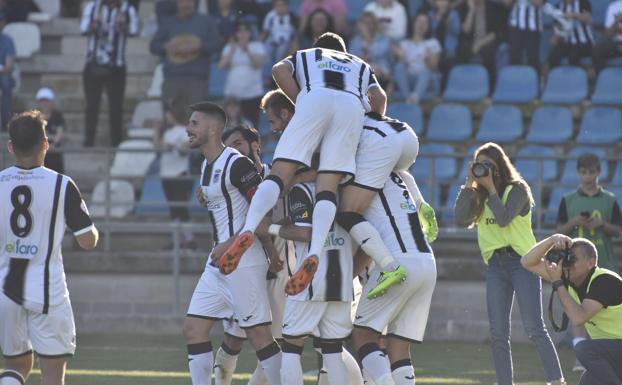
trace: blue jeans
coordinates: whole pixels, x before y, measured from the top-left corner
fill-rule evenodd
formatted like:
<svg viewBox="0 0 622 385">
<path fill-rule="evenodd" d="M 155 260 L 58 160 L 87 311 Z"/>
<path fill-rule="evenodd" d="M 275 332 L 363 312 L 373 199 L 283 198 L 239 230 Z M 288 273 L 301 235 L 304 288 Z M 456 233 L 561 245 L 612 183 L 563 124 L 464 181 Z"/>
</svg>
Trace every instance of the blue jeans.
<svg viewBox="0 0 622 385">
<path fill-rule="evenodd" d="M 0 118 L 2 130 L 6 130 L 9 121 L 11 117 L 12 99 L 12 90 L 14 86 L 14 81 L 11 74 L 4 74 L 0 76 L 0 91 L 2 95 L 0 103 Z"/>
<path fill-rule="evenodd" d="M 493 358 L 497 379 L 499 385 L 513 385 L 513 371 L 510 341 L 510 323 L 512 306 L 515 292 L 520 310 L 523 326 L 528 337 L 535 344 L 545 372 L 547 382 L 562 378 L 562 374 L 557 353 L 547 331 L 542 316 L 541 285 L 541 279 L 523 268 L 520 262 L 520 256 L 513 251 L 509 252 L 504 250 L 495 252 L 488 265 L 486 278 L 487 294 L 487 305 L 491 336 Z"/>
<path fill-rule="evenodd" d="M 417 96 L 417 100 L 419 101 L 432 98 L 437 96 L 439 92 L 440 82 L 440 74 L 434 72 L 427 68 L 426 68 L 420 72 L 413 74 L 409 72 L 405 63 L 400 62 L 395 65 L 393 77 L 399 88 L 396 95 L 401 99 L 407 99 L 413 94 Z"/>
<path fill-rule="evenodd" d="M 586 369 L 586 371 L 581 378 L 579 385 L 597 385 L 601 384 L 614 385 L 622 385 L 622 340 L 603 339 L 597 340 L 585 340 L 579 343 L 575 347 L 575 352 L 578 359 Z"/>
</svg>

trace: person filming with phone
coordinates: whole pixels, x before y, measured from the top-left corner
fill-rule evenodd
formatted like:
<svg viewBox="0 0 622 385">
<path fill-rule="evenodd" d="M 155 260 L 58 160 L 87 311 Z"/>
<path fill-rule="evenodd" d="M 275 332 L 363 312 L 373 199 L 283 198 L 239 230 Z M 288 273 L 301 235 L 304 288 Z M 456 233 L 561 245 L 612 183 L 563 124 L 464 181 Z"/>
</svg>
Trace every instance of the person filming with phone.
<svg viewBox="0 0 622 385">
<path fill-rule="evenodd" d="M 591 339 L 582 341 L 574 346 L 575 354 L 586 370 L 581 378 L 579 385 L 622 385 L 622 278 L 615 272 L 598 266 L 599 258 L 597 249 L 593 242 L 584 238 L 571 238 L 562 234 L 555 234 L 538 243 L 522 257 L 521 262 L 524 268 L 551 282 L 554 291 L 557 295 L 569 320 L 576 326 L 584 326 Z"/>
<path fill-rule="evenodd" d="M 469 163 L 466 183 L 460 190 L 454 207 L 457 225 L 467 227 L 477 227 L 477 237 L 482 256 L 487 266 L 486 277 L 486 297 L 492 344 L 492 352 L 498 385 L 513 385 L 513 370 L 510 343 L 510 316 L 515 293 L 520 308 L 523 326 L 530 340 L 535 343 L 545 373 L 546 381 L 554 385 L 565 384 L 557 354 L 542 318 L 541 287 L 541 279 L 521 266 L 520 259 L 536 242 L 532 229 L 532 215 L 533 199 L 530 188 L 518 173 L 501 147 L 494 143 L 486 143 L 479 147 L 474 153 L 474 162 Z"/>
</svg>

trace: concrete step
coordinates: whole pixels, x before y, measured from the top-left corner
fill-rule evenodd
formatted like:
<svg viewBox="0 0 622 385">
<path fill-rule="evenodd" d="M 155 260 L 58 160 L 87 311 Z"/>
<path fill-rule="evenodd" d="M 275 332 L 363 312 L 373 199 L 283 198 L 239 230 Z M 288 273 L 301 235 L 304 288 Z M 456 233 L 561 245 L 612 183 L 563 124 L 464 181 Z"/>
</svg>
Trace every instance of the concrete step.
<svg viewBox="0 0 622 385">
<path fill-rule="evenodd" d="M 76 18 L 54 18 L 49 22 L 40 25 L 41 36 L 59 36 L 76 35 L 80 35 L 80 20 Z"/>
<path fill-rule="evenodd" d="M 72 55 L 76 54 L 83 55 L 87 52 L 87 38 L 83 36 L 68 35 L 70 36 L 63 36 L 61 40 L 59 54 L 68 55 Z M 134 37 L 127 40 L 126 54 L 130 55 L 143 54 L 149 54 L 149 47 L 150 39 L 138 37 Z"/>
<path fill-rule="evenodd" d="M 20 62 L 20 66 L 22 73 L 44 73 L 48 74 L 53 73 L 67 73 L 80 74 L 83 69 L 85 61 L 84 53 L 80 54 L 63 55 L 49 54 L 39 54 L 28 60 Z M 160 59 L 146 52 L 142 54 L 131 54 L 127 55 L 127 68 L 128 74 L 152 74 L 155 67 Z"/>
<path fill-rule="evenodd" d="M 19 93 L 21 96 L 34 101 L 35 94 L 40 87 L 48 87 L 53 89 L 58 98 L 58 102 L 62 103 L 67 97 L 80 98 L 83 94 L 82 73 L 58 73 L 54 74 L 40 73 L 28 73 L 21 76 L 21 86 Z M 137 98 L 145 98 L 147 90 L 150 87 L 152 74 L 129 74 L 126 78 L 126 87 L 125 91 L 126 97 Z"/>
</svg>

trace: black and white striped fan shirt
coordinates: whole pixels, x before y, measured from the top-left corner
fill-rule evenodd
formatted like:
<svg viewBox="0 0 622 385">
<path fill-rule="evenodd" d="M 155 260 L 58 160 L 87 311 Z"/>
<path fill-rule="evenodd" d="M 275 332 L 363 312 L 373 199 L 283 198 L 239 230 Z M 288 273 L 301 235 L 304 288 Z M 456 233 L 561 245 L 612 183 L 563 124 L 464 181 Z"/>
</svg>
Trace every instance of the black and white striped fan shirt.
<svg viewBox="0 0 622 385">
<path fill-rule="evenodd" d="M 578 20 L 572 20 L 573 25 L 572 32 L 565 42 L 574 45 L 592 45 L 594 40 L 591 26 Z M 587 12 L 592 13 L 592 8 L 589 0 L 573 0 L 569 2 L 562 0 L 555 6 L 564 13 L 573 13 L 577 14 Z"/>
<path fill-rule="evenodd" d="M 542 7 L 535 5 L 529 0 L 516 0 L 510 14 L 509 21 L 509 26 L 520 30 L 533 31 L 538 32 L 542 31 Z"/>
</svg>

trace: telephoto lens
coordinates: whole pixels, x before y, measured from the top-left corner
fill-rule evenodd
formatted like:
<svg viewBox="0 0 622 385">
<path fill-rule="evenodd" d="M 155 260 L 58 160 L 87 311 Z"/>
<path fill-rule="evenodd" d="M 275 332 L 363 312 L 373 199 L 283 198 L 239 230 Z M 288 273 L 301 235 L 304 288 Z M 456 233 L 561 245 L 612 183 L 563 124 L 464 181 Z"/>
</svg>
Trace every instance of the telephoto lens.
<svg viewBox="0 0 622 385">
<path fill-rule="evenodd" d="M 482 163 L 477 162 L 472 165 L 471 169 L 474 176 L 478 178 L 488 176 L 489 172 L 489 167 Z"/>
</svg>

